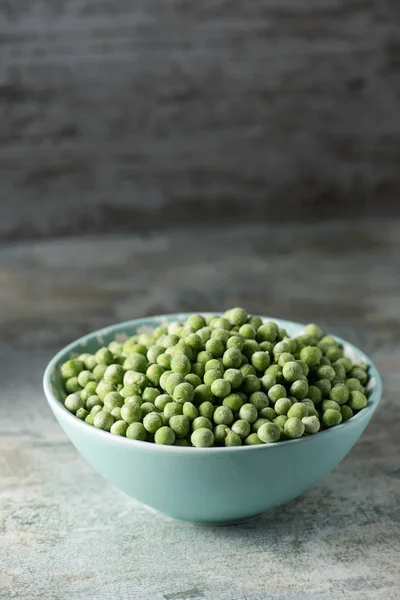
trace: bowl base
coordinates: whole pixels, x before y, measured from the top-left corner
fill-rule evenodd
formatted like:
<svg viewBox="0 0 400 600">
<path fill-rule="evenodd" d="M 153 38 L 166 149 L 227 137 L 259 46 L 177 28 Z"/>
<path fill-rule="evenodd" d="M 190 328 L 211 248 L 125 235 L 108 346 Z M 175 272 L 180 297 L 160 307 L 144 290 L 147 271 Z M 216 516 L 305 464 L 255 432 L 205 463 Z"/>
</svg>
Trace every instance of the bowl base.
<svg viewBox="0 0 400 600">
<path fill-rule="evenodd" d="M 244 519 L 236 519 L 224 521 L 196 522 L 194 521 L 184 520 L 167 515 L 152 508 L 146 505 L 147 510 L 154 513 L 159 516 L 163 517 L 165 519 L 174 522 L 178 522 L 186 525 L 208 527 L 225 527 L 229 526 L 242 525 L 262 518 L 265 516 L 266 512 L 259 513 L 253 516 L 242 518 Z"/>
</svg>

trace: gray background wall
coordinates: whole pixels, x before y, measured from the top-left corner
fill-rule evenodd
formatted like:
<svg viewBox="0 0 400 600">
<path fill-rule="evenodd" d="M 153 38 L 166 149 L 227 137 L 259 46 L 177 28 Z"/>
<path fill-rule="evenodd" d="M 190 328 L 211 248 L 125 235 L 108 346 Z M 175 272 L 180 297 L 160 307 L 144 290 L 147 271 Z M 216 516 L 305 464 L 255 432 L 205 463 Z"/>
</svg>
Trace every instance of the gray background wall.
<svg viewBox="0 0 400 600">
<path fill-rule="evenodd" d="M 0 0 L 0 238 L 8 239 L 57 234 L 138 229 L 182 223 L 198 224 L 204 221 L 305 218 L 326 216 L 400 213 L 400 2 L 394 0 L 162 0 Z"/>
</svg>

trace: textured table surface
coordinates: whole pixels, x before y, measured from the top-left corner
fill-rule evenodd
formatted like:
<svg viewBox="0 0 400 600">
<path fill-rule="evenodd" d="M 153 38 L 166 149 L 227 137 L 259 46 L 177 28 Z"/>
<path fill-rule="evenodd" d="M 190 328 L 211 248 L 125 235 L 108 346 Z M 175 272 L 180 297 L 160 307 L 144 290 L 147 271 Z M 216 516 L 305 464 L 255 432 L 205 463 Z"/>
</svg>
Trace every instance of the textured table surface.
<svg viewBox="0 0 400 600">
<path fill-rule="evenodd" d="M 399 366 L 400 354 L 400 225 L 382 222 L 351 226 L 343 224 L 297 228 L 246 227 L 224 231 L 213 230 L 174 232 L 146 237 L 81 239 L 0 247 L 0 598 L 63 600 L 398 600 L 400 596 L 400 437 Z M 79 335 L 106 324 L 143 315 L 180 310 L 210 310 L 242 304 L 250 311 L 305 321 L 314 320 L 332 332 L 347 338 L 371 355 L 384 376 L 384 400 L 367 431 L 345 460 L 317 486 L 286 506 L 271 511 L 263 519 L 240 526 L 212 528 L 183 525 L 155 516 L 101 479 L 74 450 L 48 409 L 40 386 L 45 364 L 56 350 Z"/>
</svg>

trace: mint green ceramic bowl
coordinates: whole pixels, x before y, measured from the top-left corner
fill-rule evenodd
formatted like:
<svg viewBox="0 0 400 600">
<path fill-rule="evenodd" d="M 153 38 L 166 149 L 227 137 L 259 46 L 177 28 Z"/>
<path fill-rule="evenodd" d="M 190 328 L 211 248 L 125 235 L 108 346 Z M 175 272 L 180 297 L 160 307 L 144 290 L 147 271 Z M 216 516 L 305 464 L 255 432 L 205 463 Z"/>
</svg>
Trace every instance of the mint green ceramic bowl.
<svg viewBox="0 0 400 600">
<path fill-rule="evenodd" d="M 71 357 L 84 352 L 94 353 L 99 347 L 116 339 L 125 339 L 139 331 L 155 327 L 170 320 L 185 320 L 190 314 L 174 314 L 139 319 L 111 326 L 82 337 L 65 348 L 52 359 L 44 373 L 44 390 L 51 408 L 60 424 L 76 448 L 97 471 L 116 486 L 140 502 L 165 515 L 186 522 L 218 525 L 235 523 L 253 518 L 272 508 L 287 502 L 304 492 L 332 470 L 345 456 L 356 442 L 368 424 L 380 400 L 382 389 L 381 379 L 374 365 L 359 349 L 338 338 L 344 344 L 345 354 L 352 358 L 363 358 L 370 366 L 370 393 L 367 407 L 345 423 L 312 436 L 275 444 L 241 447 L 200 448 L 165 446 L 132 440 L 114 435 L 95 428 L 78 419 L 62 405 L 65 396 L 58 366 Z M 291 321 L 273 319 L 291 335 L 301 332 L 305 326 Z"/>
</svg>

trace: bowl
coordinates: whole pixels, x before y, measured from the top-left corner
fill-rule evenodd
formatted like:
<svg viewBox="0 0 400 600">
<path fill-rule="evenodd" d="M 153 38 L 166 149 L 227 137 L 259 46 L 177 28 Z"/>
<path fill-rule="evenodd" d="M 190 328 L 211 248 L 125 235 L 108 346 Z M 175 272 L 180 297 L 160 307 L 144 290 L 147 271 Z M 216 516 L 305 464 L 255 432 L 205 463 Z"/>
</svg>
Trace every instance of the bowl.
<svg viewBox="0 0 400 600">
<path fill-rule="evenodd" d="M 236 523 L 257 517 L 272 508 L 284 504 L 307 490 L 339 464 L 356 442 L 367 426 L 379 402 L 382 391 L 381 379 L 375 366 L 363 352 L 340 338 L 335 338 L 344 345 L 345 355 L 353 359 L 363 359 L 369 364 L 370 374 L 368 405 L 348 421 L 333 428 L 299 439 L 257 446 L 202 448 L 167 446 L 132 440 L 97 429 L 74 416 L 63 406 L 64 392 L 59 366 L 70 358 L 84 352 L 94 353 L 99 347 L 116 339 L 121 341 L 133 335 L 172 320 L 186 321 L 190 313 L 142 318 L 107 327 L 80 338 L 63 349 L 51 360 L 44 373 L 44 389 L 48 402 L 58 421 L 73 444 L 94 469 L 121 490 L 148 507 L 177 520 L 198 524 L 221 525 Z M 302 333 L 304 325 L 290 321 L 265 318 L 276 322 L 291 335 Z"/>
</svg>

